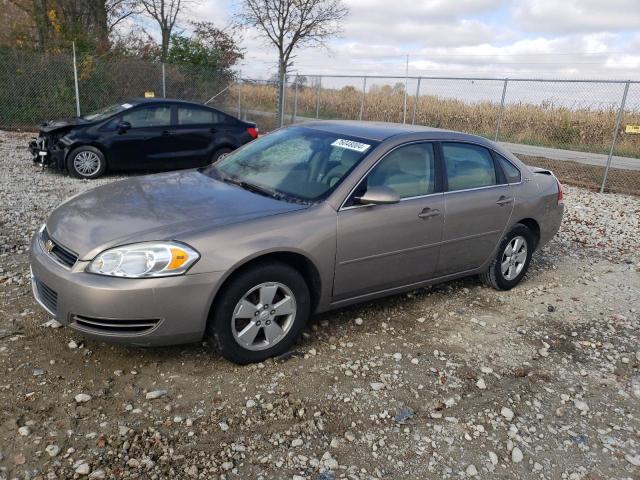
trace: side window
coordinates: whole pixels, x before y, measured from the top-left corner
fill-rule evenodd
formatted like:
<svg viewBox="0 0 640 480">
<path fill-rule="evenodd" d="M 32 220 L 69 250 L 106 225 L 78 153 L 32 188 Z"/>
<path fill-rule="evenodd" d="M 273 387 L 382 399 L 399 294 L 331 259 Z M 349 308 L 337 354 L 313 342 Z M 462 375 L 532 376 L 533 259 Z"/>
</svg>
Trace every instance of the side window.
<svg viewBox="0 0 640 480">
<path fill-rule="evenodd" d="M 378 186 L 385 186 L 393 190 L 402 198 L 408 198 L 435 193 L 435 174 L 434 149 L 432 143 L 421 143 L 400 147 L 394 150 L 382 159 L 367 176 L 367 187 Z"/>
<path fill-rule="evenodd" d="M 453 191 L 495 185 L 497 184 L 496 172 L 493 159 L 488 150 L 483 147 L 470 144 L 456 143 L 442 143 L 445 167 L 448 183 L 448 190 Z"/>
<path fill-rule="evenodd" d="M 497 158 L 506 177 L 507 183 L 519 183 L 521 180 L 521 174 L 517 167 L 516 167 L 510 162 L 506 159 L 500 155 L 494 152 L 495 159 Z"/>
<path fill-rule="evenodd" d="M 130 123 L 133 128 L 156 127 L 167 126 L 171 126 L 171 107 L 167 106 L 153 106 L 149 107 L 145 107 L 131 111 L 122 115 L 122 120 Z"/>
<path fill-rule="evenodd" d="M 201 108 L 187 107 L 178 107 L 177 111 L 178 115 L 178 124 L 181 125 L 209 124 L 216 123 L 223 123 L 223 115 L 211 110 Z"/>
</svg>

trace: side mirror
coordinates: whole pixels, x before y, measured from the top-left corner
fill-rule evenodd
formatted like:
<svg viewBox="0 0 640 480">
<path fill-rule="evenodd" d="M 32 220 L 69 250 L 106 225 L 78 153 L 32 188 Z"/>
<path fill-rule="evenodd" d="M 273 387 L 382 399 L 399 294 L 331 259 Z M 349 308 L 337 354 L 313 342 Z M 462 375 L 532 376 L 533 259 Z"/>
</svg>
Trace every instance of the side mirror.
<svg viewBox="0 0 640 480">
<path fill-rule="evenodd" d="M 385 186 L 376 186 L 372 187 L 369 187 L 362 197 L 356 197 L 355 199 L 359 204 L 364 205 L 392 204 L 400 202 L 400 197 L 395 191 Z"/>
<path fill-rule="evenodd" d="M 122 121 L 118 123 L 117 129 L 119 133 L 124 133 L 132 127 L 131 123 L 127 121 Z"/>
</svg>

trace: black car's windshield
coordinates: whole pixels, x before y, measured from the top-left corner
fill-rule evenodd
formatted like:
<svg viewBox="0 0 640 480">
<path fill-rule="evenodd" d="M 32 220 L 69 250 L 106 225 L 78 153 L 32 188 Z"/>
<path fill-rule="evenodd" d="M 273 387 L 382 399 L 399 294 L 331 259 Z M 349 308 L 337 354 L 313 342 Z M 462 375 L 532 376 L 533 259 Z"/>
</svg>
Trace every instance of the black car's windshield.
<svg viewBox="0 0 640 480">
<path fill-rule="evenodd" d="M 378 142 L 305 127 L 290 127 L 270 134 L 255 140 L 241 149 L 229 155 L 206 171 L 244 187 L 251 186 L 260 188 L 263 192 L 273 192 L 274 196 L 287 197 L 310 202 L 317 201 L 325 197 L 331 192 Z"/>
<path fill-rule="evenodd" d="M 134 105 L 127 103 L 117 104 L 109 106 L 88 114 L 84 115 L 79 118 L 89 121 L 100 121 L 108 118 L 123 111 L 133 107 Z"/>
</svg>

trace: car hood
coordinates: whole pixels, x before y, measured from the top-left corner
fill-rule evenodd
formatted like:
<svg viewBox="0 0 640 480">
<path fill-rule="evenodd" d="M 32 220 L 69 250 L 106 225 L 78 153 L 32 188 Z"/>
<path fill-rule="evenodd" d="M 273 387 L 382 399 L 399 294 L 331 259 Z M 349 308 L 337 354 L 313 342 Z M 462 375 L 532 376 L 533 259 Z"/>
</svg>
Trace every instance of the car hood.
<svg viewBox="0 0 640 480">
<path fill-rule="evenodd" d="M 106 248 L 141 241 L 166 240 L 179 240 L 191 232 L 217 228 L 251 219 L 307 208 L 307 205 L 284 202 L 244 190 L 240 187 L 217 180 L 196 170 L 188 170 L 132 178 L 96 188 L 71 198 L 55 209 L 47 221 L 47 229 L 50 236 L 64 246 L 79 255 L 80 260 L 89 260 Z"/>
<path fill-rule="evenodd" d="M 48 121 L 40 125 L 40 133 L 54 133 L 71 130 L 72 129 L 79 126 L 85 126 L 91 123 L 78 117 L 70 119 Z"/>
</svg>

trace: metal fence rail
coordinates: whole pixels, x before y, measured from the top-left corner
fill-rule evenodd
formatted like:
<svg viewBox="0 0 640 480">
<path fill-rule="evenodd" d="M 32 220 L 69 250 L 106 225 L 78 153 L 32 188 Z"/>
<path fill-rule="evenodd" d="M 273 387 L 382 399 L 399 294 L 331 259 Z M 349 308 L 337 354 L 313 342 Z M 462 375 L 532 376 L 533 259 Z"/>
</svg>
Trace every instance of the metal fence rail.
<svg viewBox="0 0 640 480">
<path fill-rule="evenodd" d="M 527 162 L 551 168 L 563 181 L 599 190 L 640 194 L 640 136 L 626 126 L 640 125 L 640 82 L 604 80 L 563 80 L 530 78 L 448 77 L 440 76 L 400 77 L 303 75 L 287 76 L 283 91 L 284 109 L 281 118 L 277 115 L 278 82 L 246 79 L 238 81 L 209 69 L 149 62 L 133 58 L 110 58 L 91 55 L 47 54 L 0 49 L 0 128 L 34 130 L 42 121 L 82 114 L 153 91 L 155 95 L 207 103 L 257 123 L 263 132 L 283 125 L 316 118 L 402 122 L 463 131 L 499 141 Z"/>
</svg>

